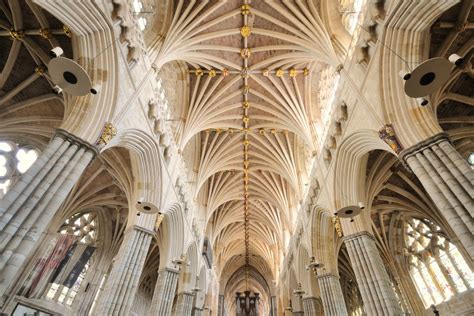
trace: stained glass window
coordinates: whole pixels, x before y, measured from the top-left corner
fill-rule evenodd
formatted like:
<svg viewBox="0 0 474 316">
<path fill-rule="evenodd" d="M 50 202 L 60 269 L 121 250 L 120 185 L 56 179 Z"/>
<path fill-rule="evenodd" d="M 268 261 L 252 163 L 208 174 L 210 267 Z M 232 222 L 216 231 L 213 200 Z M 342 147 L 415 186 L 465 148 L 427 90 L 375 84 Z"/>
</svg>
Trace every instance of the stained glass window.
<svg viewBox="0 0 474 316">
<path fill-rule="evenodd" d="M 455 245 L 449 241 L 447 237 L 442 233 L 441 228 L 430 221 L 425 219 L 417 219 L 413 218 L 407 221 L 405 229 L 405 236 L 406 254 L 409 258 L 411 276 L 418 291 L 426 307 L 447 301 L 456 295 L 474 287 L 474 277 L 471 270 Z"/>
<path fill-rule="evenodd" d="M 76 242 L 69 252 L 68 259 L 63 260 L 64 264 L 49 287 L 46 297 L 59 303 L 71 306 L 86 276 L 94 256 L 95 244 L 97 240 L 97 221 L 95 213 L 78 213 L 66 220 L 59 230 L 59 234 L 74 236 Z"/>
</svg>

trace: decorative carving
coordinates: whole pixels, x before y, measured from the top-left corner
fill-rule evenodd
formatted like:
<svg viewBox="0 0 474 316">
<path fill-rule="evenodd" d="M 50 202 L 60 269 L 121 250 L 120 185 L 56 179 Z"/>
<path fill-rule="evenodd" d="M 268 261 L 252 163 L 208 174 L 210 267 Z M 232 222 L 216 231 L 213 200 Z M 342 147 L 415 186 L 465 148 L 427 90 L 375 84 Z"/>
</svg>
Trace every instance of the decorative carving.
<svg viewBox="0 0 474 316">
<path fill-rule="evenodd" d="M 10 36 L 12 40 L 22 40 L 25 36 L 23 30 L 19 30 L 17 31 L 12 29 L 11 31 L 10 29 Z"/>
<path fill-rule="evenodd" d="M 337 113 L 336 118 L 338 122 L 346 121 L 348 117 L 347 105 L 343 102 L 337 107 Z"/>
<path fill-rule="evenodd" d="M 380 129 L 378 133 L 380 138 L 384 141 L 398 154 L 403 150 L 403 149 L 396 136 L 395 131 L 392 125 L 390 124 L 386 124 Z"/>
<path fill-rule="evenodd" d="M 45 39 L 50 39 L 52 36 L 52 34 L 49 28 L 44 28 L 46 29 L 40 29 L 40 36 Z"/>
<path fill-rule="evenodd" d="M 97 145 L 105 145 L 109 143 L 116 135 L 117 134 L 117 130 L 113 125 L 112 123 L 108 122 L 107 122 L 104 127 L 98 141 L 97 140 Z"/>
<path fill-rule="evenodd" d="M 250 74 L 250 73 L 249 69 L 245 67 L 245 68 L 242 69 L 241 73 L 241 77 L 244 78 L 249 78 Z"/>
<path fill-rule="evenodd" d="M 72 33 L 70 29 L 65 25 L 63 25 L 63 31 L 66 36 L 70 38 L 72 37 Z"/>
<path fill-rule="evenodd" d="M 46 70 L 46 68 L 45 67 L 40 65 L 40 66 L 35 67 L 35 73 L 39 75 L 39 76 L 43 76 Z"/>
<path fill-rule="evenodd" d="M 155 121 L 158 117 L 158 105 L 155 100 L 150 100 L 148 104 L 149 107 L 148 112 L 148 118 L 151 119 L 155 119 Z"/>
<path fill-rule="evenodd" d="M 244 25 L 244 27 L 243 25 L 240 31 L 242 37 L 246 38 L 251 35 L 251 29 L 248 25 Z"/>
<path fill-rule="evenodd" d="M 251 49 L 249 48 L 242 48 L 241 51 L 241 56 L 243 59 L 250 58 L 252 53 Z"/>
<path fill-rule="evenodd" d="M 241 6 L 241 14 L 244 15 L 248 15 L 250 14 L 250 10 L 251 8 L 249 4 L 245 4 Z"/>
<path fill-rule="evenodd" d="M 343 237 L 342 227 L 340 221 L 339 217 L 337 216 L 333 216 L 332 219 L 332 221 L 334 225 L 334 227 L 338 236 L 339 237 Z"/>
<path fill-rule="evenodd" d="M 165 215 L 164 214 L 160 213 L 157 218 L 155 224 L 155 229 L 154 229 L 156 233 L 159 229 L 161 224 L 164 219 Z"/>
</svg>

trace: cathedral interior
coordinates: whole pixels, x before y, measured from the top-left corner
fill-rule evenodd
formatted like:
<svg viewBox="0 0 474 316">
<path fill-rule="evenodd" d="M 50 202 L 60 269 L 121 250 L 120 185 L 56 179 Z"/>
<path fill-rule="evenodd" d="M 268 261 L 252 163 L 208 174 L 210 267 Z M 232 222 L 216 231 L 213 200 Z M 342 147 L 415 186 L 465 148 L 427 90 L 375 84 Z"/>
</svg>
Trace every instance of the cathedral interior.
<svg viewBox="0 0 474 316">
<path fill-rule="evenodd" d="M 0 0 L 0 315 L 275 316 L 474 315 L 474 0 Z"/>
</svg>

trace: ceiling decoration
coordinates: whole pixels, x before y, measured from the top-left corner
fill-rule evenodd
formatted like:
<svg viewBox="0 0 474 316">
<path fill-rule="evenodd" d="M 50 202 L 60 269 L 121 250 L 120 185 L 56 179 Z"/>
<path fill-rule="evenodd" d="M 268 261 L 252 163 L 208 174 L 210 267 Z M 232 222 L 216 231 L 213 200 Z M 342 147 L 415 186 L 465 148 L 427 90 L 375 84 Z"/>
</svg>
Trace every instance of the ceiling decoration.
<svg viewBox="0 0 474 316">
<path fill-rule="evenodd" d="M 247 276 L 250 266 L 269 278 L 267 282 L 278 279 L 279 266 L 293 226 L 297 210 L 309 186 L 309 173 L 316 153 L 321 146 L 319 138 L 324 125 L 321 120 L 320 97 L 317 90 L 321 72 L 328 65 L 333 67 L 333 73 L 340 63 L 334 51 L 330 37 L 319 15 L 319 9 L 313 1 L 261 1 L 239 0 L 217 1 L 182 1 L 175 2 L 174 15 L 167 30 L 150 44 L 154 49 L 151 56 L 156 68 L 161 69 L 165 64 L 175 61 L 185 62 L 189 68 L 189 102 L 182 106 L 185 110 L 177 110 L 181 117 L 170 118 L 180 122 L 175 134 L 179 148 L 185 158 L 199 156 L 198 163 L 188 161 L 188 166 L 194 166 L 194 173 L 187 178 L 194 179 L 196 202 L 206 209 L 206 233 L 213 247 L 218 274 L 226 274 L 228 269 L 243 267 Z M 246 278 L 238 290 L 243 291 L 254 282 Z M 270 275 L 262 273 L 262 269 L 270 271 Z"/>
<path fill-rule="evenodd" d="M 16 139 L 26 136 L 34 138 L 33 142 L 41 142 L 41 146 L 48 141 L 54 130 L 54 127 L 59 125 L 63 117 L 62 97 L 53 93 L 48 71 L 46 66 L 50 60 L 49 49 L 58 46 L 62 47 L 67 57 L 72 57 L 71 31 L 58 20 L 30 0 L 24 1 L 0 1 L 0 71 L 0 115 L 1 125 L 0 132 Z"/>
</svg>

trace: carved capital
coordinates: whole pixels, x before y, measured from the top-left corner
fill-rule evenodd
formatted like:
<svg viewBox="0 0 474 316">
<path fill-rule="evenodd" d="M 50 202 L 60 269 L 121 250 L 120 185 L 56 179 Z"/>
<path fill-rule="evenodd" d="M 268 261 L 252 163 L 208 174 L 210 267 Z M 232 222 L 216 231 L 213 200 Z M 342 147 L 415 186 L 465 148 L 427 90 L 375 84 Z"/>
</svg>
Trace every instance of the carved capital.
<svg viewBox="0 0 474 316">
<path fill-rule="evenodd" d="M 417 144 L 410 147 L 401 151 L 399 155 L 400 160 L 401 160 L 403 165 L 408 171 L 412 172 L 412 171 L 407 162 L 408 158 L 413 156 L 427 148 L 439 143 L 446 141 L 450 141 L 448 133 L 443 132 L 432 136 L 422 141 Z"/>
</svg>

